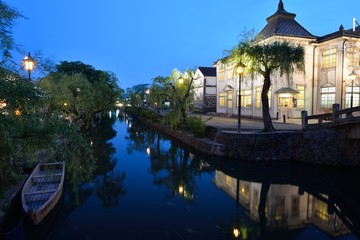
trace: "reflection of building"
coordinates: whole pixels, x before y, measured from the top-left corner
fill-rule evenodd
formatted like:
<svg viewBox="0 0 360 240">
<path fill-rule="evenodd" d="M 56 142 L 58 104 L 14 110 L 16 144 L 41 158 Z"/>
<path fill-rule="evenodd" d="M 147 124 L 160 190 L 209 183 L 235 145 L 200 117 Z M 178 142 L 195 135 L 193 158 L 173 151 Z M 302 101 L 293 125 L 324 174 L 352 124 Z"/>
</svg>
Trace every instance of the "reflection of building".
<svg viewBox="0 0 360 240">
<path fill-rule="evenodd" d="M 349 81 L 349 76 L 353 69 L 360 78 L 360 27 L 353 24 L 353 28 L 347 30 L 341 25 L 337 31 L 321 37 L 313 35 L 295 20 L 296 14 L 285 11 L 283 2 L 280 0 L 277 11 L 266 19 L 267 23 L 259 34 L 264 38 L 261 43 L 270 43 L 274 41 L 286 41 L 303 47 L 305 52 L 305 72 L 295 70 L 287 76 L 275 71 L 271 76 L 272 84 L 269 93 L 269 100 L 270 114 L 273 118 L 277 117 L 300 118 L 303 110 L 308 111 L 311 115 L 316 114 L 330 112 L 334 103 L 339 103 L 342 108 L 349 108 L 352 101 L 354 107 L 360 106 L 360 88 L 359 81 Z M 221 59 L 213 63 L 217 70 L 217 113 L 230 115 L 238 113 L 238 104 L 239 89 L 241 89 L 241 115 L 257 118 L 262 117 L 261 91 L 263 84 L 263 77 L 258 74 L 252 75 L 245 72 L 242 78 L 241 87 L 238 86 L 238 77 L 234 69 L 235 63 L 226 63 Z"/>
<path fill-rule="evenodd" d="M 198 67 L 195 73 L 194 78 L 193 87 L 194 85 L 194 103 L 193 110 L 199 112 L 216 112 L 216 67 Z"/>
<path fill-rule="evenodd" d="M 272 184 L 267 194 L 265 211 L 267 220 L 266 225 L 267 229 L 280 229 L 284 228 L 291 229 L 305 228 L 309 224 L 313 224 L 330 235 L 335 236 L 349 233 L 350 232 L 342 222 L 337 215 L 328 211 L 328 205 L 324 200 L 326 196 L 322 199 L 317 198 L 307 193 L 302 193 L 298 186 L 288 185 Z M 249 216 L 254 222 L 259 222 L 258 208 L 260 201 L 260 196 L 262 185 L 261 183 L 242 181 L 228 176 L 220 171 L 215 171 L 215 183 L 217 187 L 236 199 L 237 182 L 239 182 L 239 203 L 246 209 Z"/>
</svg>

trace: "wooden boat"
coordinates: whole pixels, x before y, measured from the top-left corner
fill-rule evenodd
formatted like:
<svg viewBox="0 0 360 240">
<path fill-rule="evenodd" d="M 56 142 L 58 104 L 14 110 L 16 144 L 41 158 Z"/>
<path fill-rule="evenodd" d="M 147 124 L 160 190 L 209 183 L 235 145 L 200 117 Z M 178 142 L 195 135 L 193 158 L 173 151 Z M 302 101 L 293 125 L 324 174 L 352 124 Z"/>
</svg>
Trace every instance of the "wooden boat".
<svg viewBox="0 0 360 240">
<path fill-rule="evenodd" d="M 25 183 L 22 190 L 21 197 L 23 208 L 25 212 L 35 225 L 40 223 L 45 216 L 52 210 L 58 201 L 62 193 L 65 174 L 65 162 L 55 162 L 53 163 L 39 163 L 35 168 Z"/>
</svg>

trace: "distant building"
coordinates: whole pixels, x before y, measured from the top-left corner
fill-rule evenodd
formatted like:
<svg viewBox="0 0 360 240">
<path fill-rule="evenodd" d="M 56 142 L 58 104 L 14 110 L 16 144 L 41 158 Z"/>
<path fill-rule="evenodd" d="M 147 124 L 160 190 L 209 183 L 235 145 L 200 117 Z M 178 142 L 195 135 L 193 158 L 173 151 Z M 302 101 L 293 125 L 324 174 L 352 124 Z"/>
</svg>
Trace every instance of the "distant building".
<svg viewBox="0 0 360 240">
<path fill-rule="evenodd" d="M 301 118 L 301 111 L 306 110 L 311 115 L 330 112 L 334 103 L 339 103 L 342 108 L 355 107 L 360 105 L 360 89 L 359 85 L 360 71 L 360 27 L 355 25 L 356 21 L 354 20 L 352 29 L 346 30 L 341 25 L 338 31 L 321 37 L 314 36 L 295 20 L 296 14 L 290 13 L 285 10 L 282 0 L 280 0 L 277 11 L 267 19 L 267 24 L 260 33 L 264 38 L 263 43 L 275 41 L 288 41 L 304 47 L 305 53 L 305 71 L 296 71 L 289 75 L 280 76 L 279 71 L 271 76 L 272 83 L 269 94 L 270 115 L 274 118 L 280 117 L 293 118 Z M 226 64 L 220 59 L 215 64 L 217 75 L 217 113 L 231 116 L 238 113 L 238 104 L 239 88 L 241 91 L 241 115 L 252 118 L 262 118 L 261 92 L 263 83 L 263 76 L 246 74 L 242 77 L 240 89 L 238 75 L 234 72 L 234 64 Z"/>
<path fill-rule="evenodd" d="M 193 93 L 194 91 L 194 95 L 193 112 L 216 112 L 216 81 L 217 83 L 216 74 L 216 67 L 198 67 L 195 73 L 194 78 L 193 87 L 194 85 Z"/>
</svg>

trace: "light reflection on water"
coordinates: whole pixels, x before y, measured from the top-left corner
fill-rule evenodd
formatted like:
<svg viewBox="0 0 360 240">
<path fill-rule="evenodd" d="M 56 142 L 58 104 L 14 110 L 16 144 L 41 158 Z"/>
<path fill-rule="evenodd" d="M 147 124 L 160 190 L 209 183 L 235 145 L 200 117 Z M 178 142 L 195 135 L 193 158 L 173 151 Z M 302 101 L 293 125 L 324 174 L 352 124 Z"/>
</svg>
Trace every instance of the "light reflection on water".
<svg viewBox="0 0 360 240">
<path fill-rule="evenodd" d="M 142 239 L 146 238 L 165 239 L 237 239 L 276 239 L 356 239 L 359 234 L 359 202 L 352 190 L 351 181 L 359 180 L 357 176 L 341 175 L 342 170 L 301 166 L 267 165 L 236 163 L 232 160 L 202 156 L 187 149 L 157 132 L 145 128 L 130 119 L 121 117 L 114 120 L 113 129 L 104 127 L 97 132 L 94 144 L 97 149 L 96 154 L 99 158 L 93 181 L 82 184 L 67 182 L 64 196 L 57 208 L 45 221 L 35 228 L 23 220 L 18 227 L 7 239 Z M 120 113 L 110 115 L 113 119 Z"/>
</svg>

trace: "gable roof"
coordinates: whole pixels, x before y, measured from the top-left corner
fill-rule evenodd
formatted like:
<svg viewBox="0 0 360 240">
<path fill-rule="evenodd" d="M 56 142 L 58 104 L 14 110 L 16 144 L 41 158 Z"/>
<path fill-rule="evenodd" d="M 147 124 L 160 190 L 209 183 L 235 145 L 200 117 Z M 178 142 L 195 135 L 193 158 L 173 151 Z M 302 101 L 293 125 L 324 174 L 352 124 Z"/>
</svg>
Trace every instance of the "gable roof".
<svg viewBox="0 0 360 240">
<path fill-rule="evenodd" d="M 198 68 L 204 76 L 215 77 L 216 77 L 216 67 L 198 67 Z"/>
<path fill-rule="evenodd" d="M 316 39 L 316 37 L 314 36 L 303 27 L 295 20 L 296 14 L 290 13 L 285 10 L 282 0 L 279 1 L 279 2 L 277 11 L 272 15 L 266 19 L 268 23 L 262 30 L 260 33 L 264 38 L 268 38 L 276 35 L 281 36 L 288 36 L 308 38 L 312 38 Z"/>
</svg>

